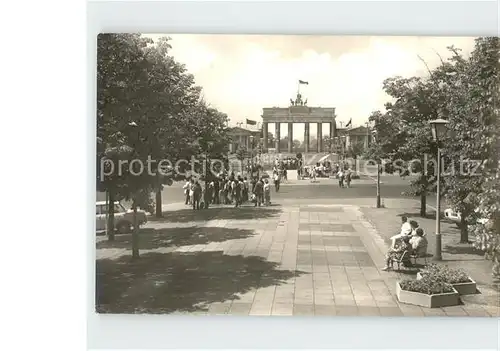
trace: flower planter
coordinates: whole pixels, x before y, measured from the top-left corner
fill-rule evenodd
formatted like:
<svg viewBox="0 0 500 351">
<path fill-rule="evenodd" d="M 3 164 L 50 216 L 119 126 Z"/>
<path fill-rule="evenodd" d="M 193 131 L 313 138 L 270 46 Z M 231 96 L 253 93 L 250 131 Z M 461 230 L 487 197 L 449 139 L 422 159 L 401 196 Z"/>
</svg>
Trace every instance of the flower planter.
<svg viewBox="0 0 500 351">
<path fill-rule="evenodd" d="M 470 282 L 451 284 L 459 294 L 460 295 L 465 295 L 476 294 L 477 290 L 476 282 L 471 278 L 469 277 Z M 418 272 L 417 275 L 416 279 L 419 280 L 423 278 L 421 272 Z"/>
<path fill-rule="evenodd" d="M 397 282 L 396 291 L 397 296 L 399 301 L 403 303 L 421 306 L 421 307 L 434 308 L 452 306 L 459 305 L 459 294 L 454 288 L 454 292 L 439 294 L 429 295 L 421 293 L 404 290 L 401 287 L 399 282 Z"/>
</svg>

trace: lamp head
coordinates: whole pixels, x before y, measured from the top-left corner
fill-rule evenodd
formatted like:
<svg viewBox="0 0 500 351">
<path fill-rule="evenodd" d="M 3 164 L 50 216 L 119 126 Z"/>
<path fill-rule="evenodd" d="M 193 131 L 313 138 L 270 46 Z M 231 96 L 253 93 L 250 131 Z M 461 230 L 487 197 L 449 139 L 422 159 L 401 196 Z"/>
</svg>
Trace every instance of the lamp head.
<svg viewBox="0 0 500 351">
<path fill-rule="evenodd" d="M 449 122 L 447 120 L 441 119 L 438 119 L 434 120 L 428 121 L 430 122 L 433 139 L 436 142 L 441 141 L 439 140 L 443 139 L 446 134 L 446 127 Z"/>
</svg>

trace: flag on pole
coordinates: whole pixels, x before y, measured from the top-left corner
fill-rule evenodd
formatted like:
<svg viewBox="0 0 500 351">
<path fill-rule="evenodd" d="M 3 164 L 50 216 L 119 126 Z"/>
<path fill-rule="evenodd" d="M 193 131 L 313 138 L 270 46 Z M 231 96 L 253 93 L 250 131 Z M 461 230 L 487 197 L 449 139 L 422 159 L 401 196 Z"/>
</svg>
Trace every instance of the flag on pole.
<svg viewBox="0 0 500 351">
<path fill-rule="evenodd" d="M 299 84 L 303 84 L 308 85 L 308 82 L 307 81 L 299 80 Z"/>
<path fill-rule="evenodd" d="M 352 118 L 351 118 L 348 123 L 347 123 L 345 127 L 347 128 L 348 127 L 352 124 Z"/>
<path fill-rule="evenodd" d="M 246 124 L 249 125 L 256 125 L 257 123 L 256 121 L 248 119 L 246 119 Z"/>
</svg>

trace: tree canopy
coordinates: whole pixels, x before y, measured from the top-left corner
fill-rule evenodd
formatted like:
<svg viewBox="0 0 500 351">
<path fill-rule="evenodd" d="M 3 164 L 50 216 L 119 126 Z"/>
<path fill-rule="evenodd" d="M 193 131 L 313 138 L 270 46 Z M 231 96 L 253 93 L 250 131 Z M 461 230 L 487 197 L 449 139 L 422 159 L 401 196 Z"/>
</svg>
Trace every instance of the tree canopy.
<svg viewBox="0 0 500 351">
<path fill-rule="evenodd" d="M 428 69 L 427 77 L 394 77 L 386 79 L 382 87 L 392 101 L 385 104 L 385 111 L 374 111 L 369 118 L 377 137 L 368 153 L 369 157 L 403 161 L 405 171 L 400 174 L 405 176 L 409 171 L 418 172 L 421 176 L 412 183 L 412 193 L 424 195 L 427 191 L 435 191 L 436 173 L 435 161 L 438 145 L 442 150 L 443 166 L 442 191 L 452 208 L 462 214 L 461 242 L 468 242 L 468 230 L 471 223 L 476 239 L 476 244 L 498 263 L 499 247 L 499 226 L 498 219 L 500 212 L 498 193 L 499 185 L 498 169 L 500 148 L 499 143 L 499 93 L 500 47 L 499 38 L 493 37 L 476 38 L 474 50 L 466 57 L 457 47 L 448 47 L 450 54 L 446 60 L 441 58 L 441 64 L 433 69 Z M 433 140 L 429 121 L 439 118 L 448 120 L 448 134 L 439 145 Z M 478 218 L 489 219 L 489 226 L 477 222 Z"/>
<path fill-rule="evenodd" d="M 97 93 L 97 190 L 108 192 L 110 201 L 123 198 L 132 199 L 135 205 L 148 209 L 151 202 L 150 194 L 156 191 L 157 215 L 161 215 L 161 189 L 164 184 L 170 184 L 175 174 L 170 171 L 179 159 L 190 159 L 208 153 L 220 156 L 227 150 L 228 137 L 226 127 L 229 118 L 204 100 L 201 87 L 195 84 L 194 76 L 170 54 L 171 45 L 168 37 L 162 38 L 155 42 L 138 34 L 102 34 L 98 36 Z M 113 216 L 110 211 L 111 221 L 107 228 L 113 228 Z M 124 167 L 117 168 L 120 162 Z"/>
</svg>

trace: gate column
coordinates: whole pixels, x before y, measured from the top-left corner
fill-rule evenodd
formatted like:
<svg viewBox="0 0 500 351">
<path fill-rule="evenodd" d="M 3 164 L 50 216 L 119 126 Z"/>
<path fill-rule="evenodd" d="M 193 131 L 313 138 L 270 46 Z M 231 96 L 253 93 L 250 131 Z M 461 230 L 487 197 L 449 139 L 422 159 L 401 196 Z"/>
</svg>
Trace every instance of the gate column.
<svg viewBox="0 0 500 351">
<path fill-rule="evenodd" d="M 293 151 L 293 124 L 294 123 L 290 122 L 288 124 L 288 153 L 292 153 Z"/>
<path fill-rule="evenodd" d="M 280 153 L 281 152 L 280 149 L 280 124 L 281 123 L 277 122 L 275 124 L 275 145 L 276 153 Z"/>
<path fill-rule="evenodd" d="M 320 153 L 322 152 L 323 148 L 322 123 L 317 123 L 317 152 Z"/>
</svg>

